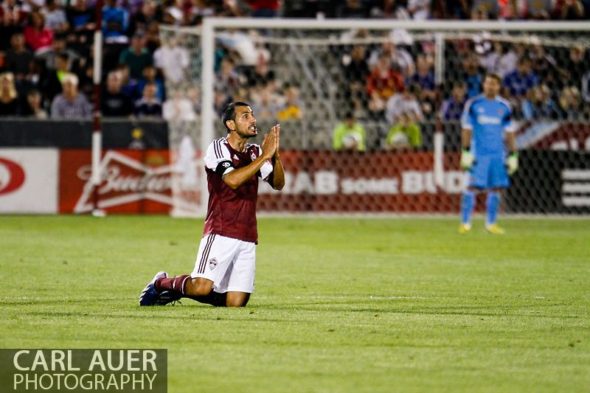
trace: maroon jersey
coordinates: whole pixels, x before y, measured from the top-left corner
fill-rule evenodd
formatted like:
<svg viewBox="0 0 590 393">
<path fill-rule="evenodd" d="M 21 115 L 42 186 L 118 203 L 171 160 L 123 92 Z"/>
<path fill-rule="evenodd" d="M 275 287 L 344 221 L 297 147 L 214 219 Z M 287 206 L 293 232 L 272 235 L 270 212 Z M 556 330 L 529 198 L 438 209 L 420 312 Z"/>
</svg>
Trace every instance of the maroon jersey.
<svg viewBox="0 0 590 393">
<path fill-rule="evenodd" d="M 274 168 L 270 162 L 266 162 L 258 173 L 234 190 L 223 181 L 222 177 L 234 170 L 248 165 L 261 155 L 261 148 L 255 144 L 247 144 L 244 152 L 239 152 L 233 149 L 225 137 L 214 140 L 209 146 L 204 159 L 207 176 L 209 196 L 208 209 L 204 229 L 204 234 L 215 234 L 250 242 L 257 242 L 257 231 L 256 208 L 259 177 L 266 181 Z"/>
</svg>

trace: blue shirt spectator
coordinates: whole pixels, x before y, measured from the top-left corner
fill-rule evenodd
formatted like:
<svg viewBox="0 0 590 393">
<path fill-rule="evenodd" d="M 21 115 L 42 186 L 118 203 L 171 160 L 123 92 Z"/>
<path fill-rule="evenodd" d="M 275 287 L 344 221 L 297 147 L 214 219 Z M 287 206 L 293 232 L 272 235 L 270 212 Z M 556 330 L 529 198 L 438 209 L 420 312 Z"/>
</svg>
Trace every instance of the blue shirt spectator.
<svg viewBox="0 0 590 393">
<path fill-rule="evenodd" d="M 521 58 L 519 62 L 516 70 L 508 74 L 504 79 L 504 84 L 511 96 L 519 98 L 524 97 L 529 90 L 539 84 L 539 79 L 536 74 L 532 71 L 531 60 L 527 58 Z"/>
<path fill-rule="evenodd" d="M 129 12 L 125 9 L 117 6 L 116 0 L 108 0 L 102 11 L 102 28 L 105 39 L 107 42 L 112 41 L 120 41 L 125 43 L 128 41 L 125 34 L 129 26 Z"/>
<path fill-rule="evenodd" d="M 466 88 L 464 84 L 458 83 L 453 86 L 453 89 L 450 97 L 443 101 L 439 114 L 441 119 L 447 121 L 456 120 L 460 120 L 466 101 Z"/>
</svg>

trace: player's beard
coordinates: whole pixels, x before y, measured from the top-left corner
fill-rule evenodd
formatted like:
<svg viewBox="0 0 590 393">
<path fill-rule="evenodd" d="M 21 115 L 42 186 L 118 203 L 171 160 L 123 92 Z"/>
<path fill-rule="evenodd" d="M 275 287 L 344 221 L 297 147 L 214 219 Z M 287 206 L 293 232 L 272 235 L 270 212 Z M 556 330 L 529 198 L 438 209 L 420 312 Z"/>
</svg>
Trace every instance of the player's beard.
<svg viewBox="0 0 590 393">
<path fill-rule="evenodd" d="M 248 139 L 256 137 L 258 133 L 258 130 L 256 126 L 254 126 L 254 130 L 251 129 L 251 127 L 248 127 L 245 131 L 241 130 L 236 130 L 237 133 L 241 138 Z"/>
</svg>

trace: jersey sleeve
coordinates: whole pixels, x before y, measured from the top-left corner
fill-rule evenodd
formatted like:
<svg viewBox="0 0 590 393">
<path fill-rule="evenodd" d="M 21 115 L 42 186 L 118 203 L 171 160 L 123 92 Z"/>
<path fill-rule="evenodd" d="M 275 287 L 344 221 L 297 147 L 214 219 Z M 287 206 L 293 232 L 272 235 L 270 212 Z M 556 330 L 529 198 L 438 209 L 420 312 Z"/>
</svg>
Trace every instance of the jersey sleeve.
<svg viewBox="0 0 590 393">
<path fill-rule="evenodd" d="M 465 105 L 464 108 L 461 118 L 461 127 L 464 129 L 473 129 L 473 125 L 472 106 L 472 100 L 468 100 Z"/>
<path fill-rule="evenodd" d="M 266 161 L 262 166 L 260 169 L 260 177 L 264 180 L 268 182 L 269 180 L 269 176 L 273 171 L 274 167 L 270 161 Z M 262 155 L 262 150 L 260 146 L 257 146 L 258 150 L 258 156 Z"/>
<path fill-rule="evenodd" d="M 217 173 L 222 177 L 235 169 L 232 162 L 230 153 L 228 149 L 225 145 L 221 140 L 214 140 L 209 146 L 205 155 L 204 161 L 205 163 L 205 167 Z"/>
</svg>

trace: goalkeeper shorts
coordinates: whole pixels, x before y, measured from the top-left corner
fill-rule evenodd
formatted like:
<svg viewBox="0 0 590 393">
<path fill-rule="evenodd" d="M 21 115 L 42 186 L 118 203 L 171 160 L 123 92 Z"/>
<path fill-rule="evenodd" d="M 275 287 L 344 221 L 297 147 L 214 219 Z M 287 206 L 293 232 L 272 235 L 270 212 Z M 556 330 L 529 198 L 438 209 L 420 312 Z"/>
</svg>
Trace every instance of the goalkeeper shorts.
<svg viewBox="0 0 590 393">
<path fill-rule="evenodd" d="M 510 182 L 505 164 L 505 159 L 503 155 L 494 155 L 492 156 L 476 156 L 474 164 L 470 171 L 469 185 L 472 187 L 484 189 L 493 188 L 509 188 Z"/>
</svg>

